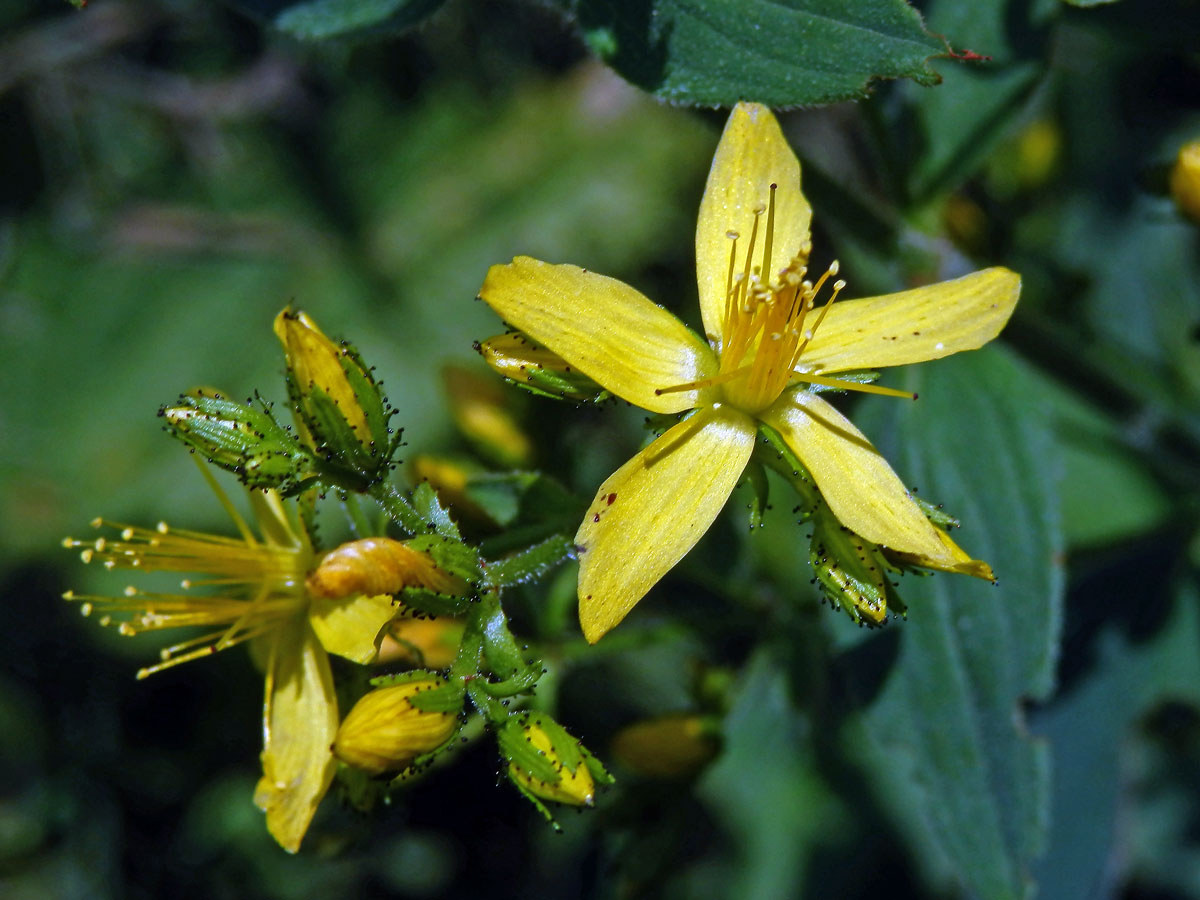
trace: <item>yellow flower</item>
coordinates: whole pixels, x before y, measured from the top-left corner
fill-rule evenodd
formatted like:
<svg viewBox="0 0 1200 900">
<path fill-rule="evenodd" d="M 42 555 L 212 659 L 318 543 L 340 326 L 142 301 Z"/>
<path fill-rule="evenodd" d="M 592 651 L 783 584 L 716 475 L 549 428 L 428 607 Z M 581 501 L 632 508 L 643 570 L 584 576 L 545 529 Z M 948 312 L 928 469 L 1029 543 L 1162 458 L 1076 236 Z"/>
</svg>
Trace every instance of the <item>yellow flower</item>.
<svg viewBox="0 0 1200 900">
<path fill-rule="evenodd" d="M 335 653 L 362 664 L 375 657 L 381 632 L 397 612 L 390 595 L 356 592 L 341 596 L 331 586 L 353 591 L 363 586 L 349 584 L 344 577 L 316 578 L 322 567 L 303 528 L 296 524 L 284 503 L 274 492 L 248 491 L 259 534 L 255 534 L 209 475 L 219 499 L 236 523 L 239 539 L 173 529 L 163 522 L 151 530 L 96 520 L 94 526 L 116 528 L 120 535 L 89 542 L 65 539 L 64 546 L 81 548 L 84 562 L 100 561 L 109 569 L 126 568 L 147 572 L 197 573 L 202 577 L 183 581 L 181 593 L 146 592 L 131 586 L 118 598 L 65 594 L 67 599 L 81 601 L 84 614 L 99 613 L 103 625 L 115 625 L 126 635 L 186 626 L 206 628 L 205 633 L 162 650 L 160 663 L 139 671 L 138 678 L 249 640 L 265 671 L 263 775 L 256 789 L 255 802 L 265 812 L 268 830 L 287 851 L 295 853 L 337 767 L 330 749 L 340 721 L 328 653 Z M 419 553 L 415 583 L 422 583 L 433 562 Z M 344 569 L 346 554 L 335 551 L 327 556 Z M 214 588 L 212 593 L 193 593 L 192 588 Z"/>
<path fill-rule="evenodd" d="M 979 347 L 998 335 L 1019 297 L 1020 277 L 1005 268 L 990 268 L 955 280 L 892 295 L 832 303 L 844 282 L 832 283 L 828 301 L 817 309 L 817 297 L 837 272 L 837 263 L 814 281 L 808 277 L 810 208 L 800 189 L 800 167 L 770 110 L 757 104 L 739 104 L 733 111 L 717 149 L 700 210 L 696 238 L 699 298 L 707 342 L 629 285 L 570 265 L 553 265 L 524 257 L 491 268 L 479 295 L 504 320 L 619 397 L 660 415 L 694 411 L 609 477 L 600 488 L 578 532 L 580 617 L 585 636 L 593 643 L 616 624 L 708 529 L 741 477 L 753 449 L 760 421 L 777 431 L 812 474 L 827 503 L 845 526 L 872 542 L 942 569 L 989 574 L 928 521 L 888 463 L 847 419 L 806 384 L 906 396 L 889 388 L 840 382 L 833 374 L 917 362 Z"/>
</svg>

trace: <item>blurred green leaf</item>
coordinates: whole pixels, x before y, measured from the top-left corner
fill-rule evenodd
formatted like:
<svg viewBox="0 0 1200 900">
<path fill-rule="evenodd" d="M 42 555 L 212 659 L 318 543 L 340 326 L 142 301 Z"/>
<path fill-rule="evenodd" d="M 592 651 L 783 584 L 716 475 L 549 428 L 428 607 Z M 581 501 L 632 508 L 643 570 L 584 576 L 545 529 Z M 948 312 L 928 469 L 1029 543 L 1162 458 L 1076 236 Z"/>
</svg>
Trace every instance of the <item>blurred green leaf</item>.
<svg viewBox="0 0 1200 900">
<path fill-rule="evenodd" d="M 1044 845 L 1049 796 L 1048 748 L 1027 738 L 1020 705 L 1029 698 L 1046 698 L 1052 687 L 1060 621 L 1062 546 L 1054 491 L 1060 465 L 1044 411 L 1022 366 L 995 348 L 907 369 L 902 387 L 921 393 L 917 405 L 867 402 L 856 418 L 906 480 L 920 484 L 927 498 L 941 501 L 965 523 L 957 539 L 967 551 L 993 564 L 999 585 L 942 574 L 923 580 L 904 578 L 898 590 L 909 605 L 908 621 L 899 625 L 898 657 L 881 685 L 856 676 L 852 654 L 846 657 L 850 702 L 867 704 L 848 718 L 848 748 L 860 761 L 933 877 L 965 885 L 973 895 L 984 898 L 1020 898 L 1029 894 L 1028 866 Z M 855 654 L 879 653 L 885 634 L 856 648 Z"/>
<path fill-rule="evenodd" d="M 347 36 L 368 29 L 385 29 L 390 32 L 414 26 L 440 7 L 445 0 L 307 0 L 287 7 L 275 16 L 274 23 L 281 31 L 301 39 L 313 40 Z"/>
<path fill-rule="evenodd" d="M 791 699 L 788 673 L 766 652 L 754 656 L 745 669 L 724 726 L 724 749 L 717 762 L 708 769 L 696 790 L 731 836 L 736 865 L 720 874 L 726 880 L 719 896 L 777 900 L 799 897 L 813 847 L 823 840 L 834 840 L 837 832 L 851 829 L 844 806 L 821 778 L 815 763 L 809 724 Z"/>
<path fill-rule="evenodd" d="M 1035 870 L 1043 896 L 1064 900 L 1084 900 L 1106 892 L 1121 878 L 1120 863 L 1129 859 L 1128 830 L 1119 827 L 1119 819 L 1129 819 L 1140 812 L 1136 807 L 1119 813 L 1120 804 L 1136 802 L 1125 782 L 1132 725 L 1154 705 L 1167 700 L 1200 705 L 1200 601 L 1193 586 L 1180 589 L 1172 603 L 1163 603 L 1161 598 L 1127 597 L 1130 610 L 1139 620 L 1168 605 L 1169 613 L 1148 636 L 1129 636 L 1108 625 L 1098 637 L 1087 674 L 1045 709 L 1031 717 L 1034 731 L 1050 740 L 1055 775 L 1049 849 Z M 1194 811 L 1194 789 L 1179 785 L 1188 796 Z"/>
<path fill-rule="evenodd" d="M 926 85 L 939 80 L 926 61 L 930 56 L 946 52 L 945 42 L 925 31 L 918 13 L 902 0 L 859 0 L 851 4 L 835 0 L 603 0 L 558 0 L 574 14 L 589 45 L 601 58 L 634 84 L 672 102 L 707 106 L 730 106 L 739 100 L 753 100 L 780 107 L 831 102 L 865 96 L 873 79 L 907 77 Z"/>
<path fill-rule="evenodd" d="M 1003 0 L 984 0 L 968 4 L 951 0 L 938 0 L 925 8 L 930 28 L 949 37 L 957 49 L 972 51 L 987 58 L 976 62 L 938 67 L 944 82 L 936 91 L 905 91 L 912 102 L 913 121 L 908 124 L 907 192 L 919 203 L 956 187 L 978 169 L 1006 134 L 1044 72 L 1047 26 L 1057 11 L 1058 0 L 1034 0 L 1016 5 Z M 879 132 L 885 143 L 892 143 L 891 128 Z M 895 165 L 895 147 L 884 149 Z"/>
</svg>

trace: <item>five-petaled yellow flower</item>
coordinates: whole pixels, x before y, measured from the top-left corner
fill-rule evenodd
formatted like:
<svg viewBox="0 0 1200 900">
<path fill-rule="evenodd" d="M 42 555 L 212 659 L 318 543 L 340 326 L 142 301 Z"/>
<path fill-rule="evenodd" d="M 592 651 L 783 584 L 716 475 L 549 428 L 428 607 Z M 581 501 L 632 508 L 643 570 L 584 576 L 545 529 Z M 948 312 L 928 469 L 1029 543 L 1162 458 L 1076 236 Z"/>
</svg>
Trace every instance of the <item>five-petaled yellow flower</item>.
<svg viewBox="0 0 1200 900">
<path fill-rule="evenodd" d="M 329 657 L 330 652 L 359 663 L 371 662 L 377 653 L 382 631 L 398 612 L 392 595 L 407 585 L 451 591 L 455 582 L 425 554 L 386 538 L 351 542 L 323 556 L 315 553 L 306 531 L 274 491 L 248 491 L 258 529 L 257 536 L 205 470 L 206 477 L 240 532 L 238 539 L 175 529 L 161 522 L 154 530 L 95 520 L 94 526 L 116 528 L 120 534 L 88 542 L 67 538 L 63 545 L 82 548 L 84 562 L 102 562 L 106 568 L 195 573 L 201 577 L 185 580 L 179 593 L 149 592 L 130 586 L 122 597 L 81 596 L 68 591 L 65 598 L 82 602 L 84 614 L 99 613 L 103 625 L 113 624 L 126 635 L 179 627 L 204 627 L 203 634 L 162 650 L 162 661 L 139 672 L 138 677 L 248 641 L 265 672 L 263 774 L 255 790 L 255 803 L 265 812 L 268 830 L 285 849 L 295 853 L 337 769 L 332 747 L 340 723 Z M 370 563 L 362 578 L 352 564 Z M 210 594 L 192 591 L 206 586 L 216 589 Z"/>
<path fill-rule="evenodd" d="M 699 298 L 707 342 L 629 285 L 579 268 L 520 257 L 491 269 L 479 294 L 500 317 L 617 396 L 660 415 L 693 411 L 604 481 L 578 531 L 580 619 L 586 638 L 593 643 L 613 627 L 705 533 L 739 481 L 752 453 L 760 421 L 776 430 L 810 471 L 831 510 L 845 526 L 870 541 L 915 558 L 921 565 L 989 577 L 990 569 L 971 558 L 929 522 L 892 469 L 861 432 L 807 384 L 898 394 L 885 388 L 841 382 L 831 375 L 929 360 L 980 347 L 1000 333 L 1019 296 L 1020 277 L 1005 268 L 990 268 L 955 280 L 887 296 L 831 303 L 845 282 L 832 283 L 827 302 L 817 303 L 818 294 L 837 273 L 836 264 L 814 281 L 808 278 L 810 208 L 800 189 L 800 166 L 769 109 L 745 102 L 735 107 L 718 146 L 700 209 L 696 238 Z"/>
</svg>

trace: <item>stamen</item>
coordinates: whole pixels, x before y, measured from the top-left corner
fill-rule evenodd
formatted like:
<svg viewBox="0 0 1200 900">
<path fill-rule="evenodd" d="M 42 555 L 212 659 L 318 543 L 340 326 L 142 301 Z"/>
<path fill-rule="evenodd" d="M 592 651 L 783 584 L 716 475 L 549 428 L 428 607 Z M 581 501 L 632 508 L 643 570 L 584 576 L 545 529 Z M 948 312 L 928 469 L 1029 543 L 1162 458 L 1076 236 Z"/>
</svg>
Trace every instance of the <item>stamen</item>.
<svg viewBox="0 0 1200 900">
<path fill-rule="evenodd" d="M 770 278 L 771 270 L 770 266 L 772 254 L 775 217 L 775 199 L 777 184 L 771 183 L 770 188 L 766 236 L 763 261 L 761 270 L 765 277 Z"/>
<path fill-rule="evenodd" d="M 890 396 L 914 400 L 919 396 L 915 393 L 903 391 L 878 385 L 849 381 L 807 373 L 796 373 L 795 377 L 800 381 L 838 389 Z"/>
<path fill-rule="evenodd" d="M 730 382 L 752 371 L 752 365 L 747 365 L 733 371 L 721 374 L 697 381 L 654 390 L 656 395 L 660 395 L 700 389 Z"/>
</svg>

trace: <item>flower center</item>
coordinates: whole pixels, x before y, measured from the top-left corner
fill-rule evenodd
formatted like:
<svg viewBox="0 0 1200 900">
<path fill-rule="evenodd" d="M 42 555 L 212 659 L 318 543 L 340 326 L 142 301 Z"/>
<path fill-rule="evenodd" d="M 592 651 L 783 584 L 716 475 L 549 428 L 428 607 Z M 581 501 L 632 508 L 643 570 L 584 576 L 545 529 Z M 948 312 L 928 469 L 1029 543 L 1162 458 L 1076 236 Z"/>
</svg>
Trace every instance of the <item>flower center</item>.
<svg viewBox="0 0 1200 900">
<path fill-rule="evenodd" d="M 754 220 L 743 263 L 739 266 L 739 233 L 732 231 L 726 233 L 731 242 L 720 345 L 715 348 L 719 357 L 719 374 L 703 380 L 658 390 L 657 395 L 720 385 L 726 402 L 747 413 L 755 414 L 770 406 L 790 385 L 801 382 L 916 399 L 914 394 L 857 382 L 834 379 L 811 372 L 797 371 L 802 355 L 846 282 L 840 279 L 834 281 L 828 300 L 815 312 L 816 299 L 829 279 L 838 276 L 839 265 L 836 260 L 814 281 L 808 278 L 808 241 L 780 268 L 773 271 L 776 184 L 771 184 L 768 204 L 754 210 Z M 762 217 L 766 213 L 761 264 L 754 264 Z"/>
<path fill-rule="evenodd" d="M 838 274 L 837 260 L 814 282 L 808 279 L 806 247 L 775 272 L 772 268 L 776 186 L 772 185 L 767 208 L 757 208 L 743 267 L 738 271 L 738 233 L 728 232 L 731 242 L 718 378 L 725 382 L 723 391 L 730 404 L 752 414 L 770 405 L 791 382 L 800 357 L 836 296 L 846 286 L 843 280 L 834 281 L 831 295 L 819 314 L 810 317 L 816 298 L 828 280 Z M 761 266 L 752 266 L 763 212 L 767 214 L 765 242 Z"/>
</svg>

